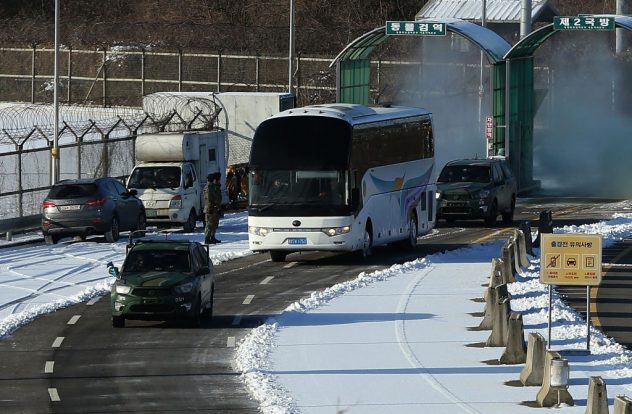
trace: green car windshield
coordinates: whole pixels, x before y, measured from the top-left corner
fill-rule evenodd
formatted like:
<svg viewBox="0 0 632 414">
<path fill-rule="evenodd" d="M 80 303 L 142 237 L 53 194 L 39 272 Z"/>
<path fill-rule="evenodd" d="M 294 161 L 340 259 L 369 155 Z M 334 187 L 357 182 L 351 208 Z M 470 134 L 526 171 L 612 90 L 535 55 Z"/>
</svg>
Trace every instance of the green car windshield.
<svg viewBox="0 0 632 414">
<path fill-rule="evenodd" d="M 131 251 L 124 262 L 123 272 L 156 272 L 154 271 L 168 272 L 187 273 L 191 271 L 191 265 L 188 251 L 181 251 L 175 250 L 171 251 L 161 250 L 143 250 L 137 251 Z"/>
</svg>

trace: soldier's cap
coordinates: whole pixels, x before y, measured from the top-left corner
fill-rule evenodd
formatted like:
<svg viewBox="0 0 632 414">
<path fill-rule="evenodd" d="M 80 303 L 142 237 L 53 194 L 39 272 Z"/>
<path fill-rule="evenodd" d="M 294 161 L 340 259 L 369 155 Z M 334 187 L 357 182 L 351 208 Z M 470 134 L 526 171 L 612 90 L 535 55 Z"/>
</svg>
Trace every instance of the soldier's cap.
<svg viewBox="0 0 632 414">
<path fill-rule="evenodd" d="M 207 181 L 212 181 L 215 177 L 215 173 L 211 173 L 207 175 Z"/>
</svg>

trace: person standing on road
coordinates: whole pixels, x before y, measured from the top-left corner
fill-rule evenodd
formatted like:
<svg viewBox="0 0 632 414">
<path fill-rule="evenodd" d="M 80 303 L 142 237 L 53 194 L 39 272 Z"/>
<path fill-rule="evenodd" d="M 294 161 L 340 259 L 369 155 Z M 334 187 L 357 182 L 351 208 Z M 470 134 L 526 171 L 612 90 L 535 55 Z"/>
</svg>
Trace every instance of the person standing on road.
<svg viewBox="0 0 632 414">
<path fill-rule="evenodd" d="M 221 198 L 222 200 L 220 183 L 221 177 L 221 173 L 217 172 L 207 176 L 207 184 L 204 189 L 204 194 L 205 232 L 205 244 L 214 244 L 222 242 L 215 237 L 219 221 L 221 206 Z"/>
</svg>

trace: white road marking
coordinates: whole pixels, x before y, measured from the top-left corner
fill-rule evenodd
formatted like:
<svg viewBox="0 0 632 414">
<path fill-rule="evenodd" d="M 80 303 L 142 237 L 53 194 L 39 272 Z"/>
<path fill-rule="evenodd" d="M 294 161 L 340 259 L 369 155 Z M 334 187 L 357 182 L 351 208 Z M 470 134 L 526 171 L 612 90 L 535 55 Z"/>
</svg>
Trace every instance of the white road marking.
<svg viewBox="0 0 632 414">
<path fill-rule="evenodd" d="M 95 304 L 96 302 L 100 300 L 101 297 L 98 296 L 93 298 L 85 304 L 88 306 L 91 306 Z"/>
<path fill-rule="evenodd" d="M 216 273 L 216 276 L 218 276 L 231 273 L 245 269 L 262 264 L 263 263 L 270 262 L 270 259 L 268 259 L 255 263 L 242 267 L 234 269 L 233 269 L 223 272 Z"/>
<path fill-rule="evenodd" d="M 79 319 L 80 319 L 81 315 L 75 315 L 70 318 L 70 319 L 67 323 L 68 325 L 72 325 L 76 324 Z"/>
<path fill-rule="evenodd" d="M 235 316 L 232 322 L 232 325 L 235 326 L 240 324 L 242 317 L 243 316 L 238 315 L 236 316 Z"/>
<path fill-rule="evenodd" d="M 245 299 L 242 304 L 247 305 L 251 303 L 255 296 L 256 295 L 248 295 Z"/>
<path fill-rule="evenodd" d="M 264 280 L 259 283 L 263 285 L 264 285 L 269 283 L 273 278 L 274 280 L 274 276 L 269 276 L 264 279 Z"/>
<path fill-rule="evenodd" d="M 44 373 L 49 374 L 53 373 L 54 369 L 54 361 L 46 361 L 44 369 Z"/>
<path fill-rule="evenodd" d="M 56 388 L 48 388 L 48 391 L 51 401 L 56 402 L 61 401 L 57 390 Z"/>
<path fill-rule="evenodd" d="M 231 336 L 230 335 L 227 339 L 227 347 L 230 348 L 234 348 L 236 344 L 236 340 L 235 337 Z"/>
<path fill-rule="evenodd" d="M 291 262 L 286 265 L 282 267 L 285 269 L 288 269 L 293 267 L 297 265 L 299 263 L 297 262 Z"/>
<path fill-rule="evenodd" d="M 50 346 L 53 348 L 59 348 L 61 345 L 64 339 L 64 337 L 57 337 L 54 341 L 52 345 Z"/>
</svg>

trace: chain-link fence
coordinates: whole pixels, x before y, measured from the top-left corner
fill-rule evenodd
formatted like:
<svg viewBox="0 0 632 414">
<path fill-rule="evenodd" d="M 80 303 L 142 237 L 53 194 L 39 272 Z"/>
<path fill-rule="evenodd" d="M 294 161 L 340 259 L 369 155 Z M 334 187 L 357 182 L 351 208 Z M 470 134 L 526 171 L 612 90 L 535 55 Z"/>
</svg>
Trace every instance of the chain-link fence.
<svg viewBox="0 0 632 414">
<path fill-rule="evenodd" d="M 125 107 L 99 108 L 87 106 L 63 106 L 60 111 L 61 117 L 58 142 L 60 166 L 60 179 L 83 178 L 109 176 L 125 178 L 133 167 L 135 158 L 134 145 L 136 136 L 142 133 L 165 132 L 177 132 L 191 130 L 209 130 L 217 127 L 217 117 L 220 112 L 220 106 L 212 99 L 202 97 L 193 99 L 170 96 L 154 96 L 152 107 L 145 110 Z M 49 105 L 13 105 L 0 110 L 0 219 L 36 214 L 40 212 L 40 204 L 50 187 L 51 177 L 51 156 L 54 140 L 53 108 Z"/>
<path fill-rule="evenodd" d="M 157 92 L 193 91 L 234 92 L 246 91 L 283 92 L 288 90 L 288 57 L 226 54 L 218 53 L 212 54 L 111 49 L 101 50 L 75 50 L 66 48 L 60 51 L 60 98 L 67 104 L 90 104 L 104 106 L 141 106 L 143 96 Z M 54 49 L 27 48 L 0 48 L 0 101 L 40 103 L 52 102 L 53 97 L 53 83 Z M 299 105 L 315 102 L 331 102 L 335 100 L 335 75 L 329 67 L 332 58 L 322 57 L 303 57 L 299 55 L 294 63 L 297 68 L 293 90 Z"/>
</svg>

